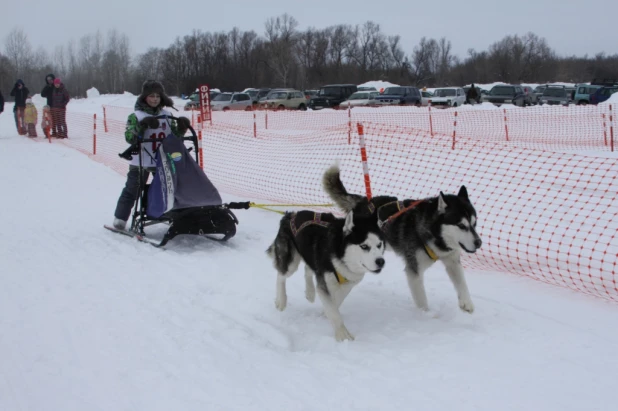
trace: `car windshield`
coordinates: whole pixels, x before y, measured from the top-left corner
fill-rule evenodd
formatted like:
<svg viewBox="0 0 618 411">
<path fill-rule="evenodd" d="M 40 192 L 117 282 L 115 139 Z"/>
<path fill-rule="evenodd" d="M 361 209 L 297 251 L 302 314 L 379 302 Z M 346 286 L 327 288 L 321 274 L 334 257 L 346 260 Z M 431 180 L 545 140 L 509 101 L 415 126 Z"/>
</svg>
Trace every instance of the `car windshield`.
<svg viewBox="0 0 618 411">
<path fill-rule="evenodd" d="M 341 94 L 341 89 L 338 87 L 324 87 L 320 89 L 319 95 L 322 96 L 340 96 Z"/>
<path fill-rule="evenodd" d="M 252 97 L 250 98 L 255 98 L 258 94 L 258 90 L 250 90 L 245 93 L 248 94 Z"/>
<path fill-rule="evenodd" d="M 286 99 L 287 97 L 287 93 L 285 92 L 272 92 L 268 94 L 267 99 L 268 100 L 277 100 Z"/>
<path fill-rule="evenodd" d="M 434 97 L 445 97 L 454 96 L 456 95 L 456 91 L 453 89 L 438 89 L 434 91 Z"/>
<path fill-rule="evenodd" d="M 347 99 L 350 100 L 359 100 L 368 99 L 369 97 L 369 93 L 365 92 L 356 92 L 358 93 L 354 93 Z"/>
<path fill-rule="evenodd" d="M 514 95 L 515 93 L 515 89 L 514 87 L 502 86 L 496 86 L 491 89 L 490 94 L 491 95 Z"/>
<path fill-rule="evenodd" d="M 230 93 L 223 93 L 218 95 L 211 101 L 230 101 L 232 97 L 232 94 Z"/>
<path fill-rule="evenodd" d="M 544 91 L 543 96 L 552 97 L 556 97 L 563 98 L 567 96 L 566 94 L 566 90 L 563 88 L 546 88 Z"/>
<path fill-rule="evenodd" d="M 405 93 L 405 89 L 400 87 L 388 87 L 390 88 L 386 88 L 383 94 L 388 95 L 404 95 Z"/>
<path fill-rule="evenodd" d="M 539 86 L 534 89 L 535 94 L 536 93 L 543 93 L 543 92 L 547 86 Z"/>
</svg>

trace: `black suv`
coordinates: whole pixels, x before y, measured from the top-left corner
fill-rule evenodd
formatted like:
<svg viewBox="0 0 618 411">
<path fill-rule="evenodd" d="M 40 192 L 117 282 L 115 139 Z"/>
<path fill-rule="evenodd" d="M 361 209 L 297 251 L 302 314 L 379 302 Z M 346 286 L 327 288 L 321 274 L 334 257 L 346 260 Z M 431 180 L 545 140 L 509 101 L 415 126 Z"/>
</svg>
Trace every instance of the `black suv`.
<svg viewBox="0 0 618 411">
<path fill-rule="evenodd" d="M 335 85 L 328 85 L 321 87 L 317 95 L 311 98 L 309 102 L 308 107 L 314 110 L 325 108 L 338 108 L 341 102 L 345 101 L 352 94 L 357 91 L 357 86 L 352 84 L 339 84 Z"/>
<path fill-rule="evenodd" d="M 396 87 L 389 87 L 385 89 L 383 93 L 375 97 L 376 105 L 414 105 L 421 106 L 421 94 L 418 88 L 409 86 L 398 86 Z"/>
</svg>

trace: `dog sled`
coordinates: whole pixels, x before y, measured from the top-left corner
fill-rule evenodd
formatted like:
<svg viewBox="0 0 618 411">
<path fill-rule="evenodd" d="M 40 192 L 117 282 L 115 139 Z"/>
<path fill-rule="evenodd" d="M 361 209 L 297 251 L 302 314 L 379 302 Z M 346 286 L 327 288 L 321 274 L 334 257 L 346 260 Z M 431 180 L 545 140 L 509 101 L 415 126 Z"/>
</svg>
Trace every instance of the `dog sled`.
<svg viewBox="0 0 618 411">
<path fill-rule="evenodd" d="M 193 128 L 189 127 L 192 136 L 180 138 L 171 133 L 162 139 L 140 139 L 118 156 L 129 161 L 135 155 L 139 156 L 139 186 L 137 198 L 132 213 L 130 228 L 120 229 L 107 225 L 103 226 L 111 231 L 138 239 L 161 248 L 178 235 L 195 235 L 218 241 L 227 241 L 235 235 L 238 220 L 231 209 L 249 209 L 250 202 L 223 203 L 218 191 L 199 165 L 198 140 Z M 143 151 L 141 146 L 145 144 L 152 144 L 155 152 L 156 171 L 150 184 L 143 180 Z M 166 224 L 168 228 L 162 239 L 158 240 L 145 235 L 145 227 Z M 191 142 L 193 147 L 187 148 L 185 141 Z"/>
</svg>

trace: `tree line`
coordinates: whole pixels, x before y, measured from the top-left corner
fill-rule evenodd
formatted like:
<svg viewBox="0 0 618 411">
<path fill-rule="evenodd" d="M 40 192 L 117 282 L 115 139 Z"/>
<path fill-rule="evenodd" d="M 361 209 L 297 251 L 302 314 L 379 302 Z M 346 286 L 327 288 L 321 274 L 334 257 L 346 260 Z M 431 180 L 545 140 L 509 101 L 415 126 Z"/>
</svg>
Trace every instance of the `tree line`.
<svg viewBox="0 0 618 411">
<path fill-rule="evenodd" d="M 545 39 L 533 33 L 506 36 L 482 51 L 470 49 L 464 58 L 453 55 L 451 42 L 445 38 L 437 39 L 422 37 L 412 51 L 403 50 L 400 35 L 389 36 L 382 32 L 380 25 L 370 21 L 359 25 L 342 24 L 322 29 L 309 28 L 303 31 L 298 29 L 298 20 L 287 14 L 267 19 L 263 34 L 234 28 L 228 32 L 204 32 L 196 29 L 189 35 L 178 37 L 166 48 L 154 47 L 135 57 L 130 53 L 130 42 L 126 34 L 111 29 L 105 36 L 100 32 L 85 35 L 77 41 L 72 40 L 65 46 L 58 46 L 51 52 L 42 48 L 33 49 L 23 29 L 15 28 L 6 39 L 4 53 L 0 53 L 0 90 L 10 89 L 17 78 L 22 78 L 34 93 L 42 86 L 46 73 L 53 73 L 62 78 L 72 95 L 83 97 L 91 86 L 103 93 L 139 92 L 143 79 L 157 79 L 163 82 L 170 94 L 189 93 L 199 85 L 205 83 L 225 91 L 241 90 L 247 87 L 293 87 L 301 90 L 318 88 L 322 85 L 336 83 L 361 83 L 371 80 L 384 80 L 399 84 L 433 87 L 502 81 L 508 83 L 587 82 L 594 78 L 614 78 L 618 76 L 618 54 L 608 55 L 601 53 L 591 56 L 558 56 Z"/>
</svg>

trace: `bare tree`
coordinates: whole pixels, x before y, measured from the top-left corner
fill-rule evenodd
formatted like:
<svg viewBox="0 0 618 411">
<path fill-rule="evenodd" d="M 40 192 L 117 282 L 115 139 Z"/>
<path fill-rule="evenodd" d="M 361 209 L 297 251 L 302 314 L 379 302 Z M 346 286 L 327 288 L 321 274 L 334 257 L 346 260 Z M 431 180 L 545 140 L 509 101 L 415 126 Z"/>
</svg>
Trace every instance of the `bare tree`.
<svg viewBox="0 0 618 411">
<path fill-rule="evenodd" d="M 297 41 L 297 35 L 296 30 L 298 23 L 294 18 L 286 13 L 278 17 L 268 19 L 265 25 L 265 32 L 268 45 L 267 49 L 269 53 L 268 63 L 282 83 L 284 87 L 288 87 L 289 77 L 291 72 L 295 65 L 294 52 L 294 48 Z"/>
<path fill-rule="evenodd" d="M 7 37 L 5 45 L 5 54 L 11 63 L 17 73 L 22 73 L 31 68 L 32 60 L 32 48 L 27 36 L 22 28 L 16 28 L 11 31 Z"/>
</svg>

